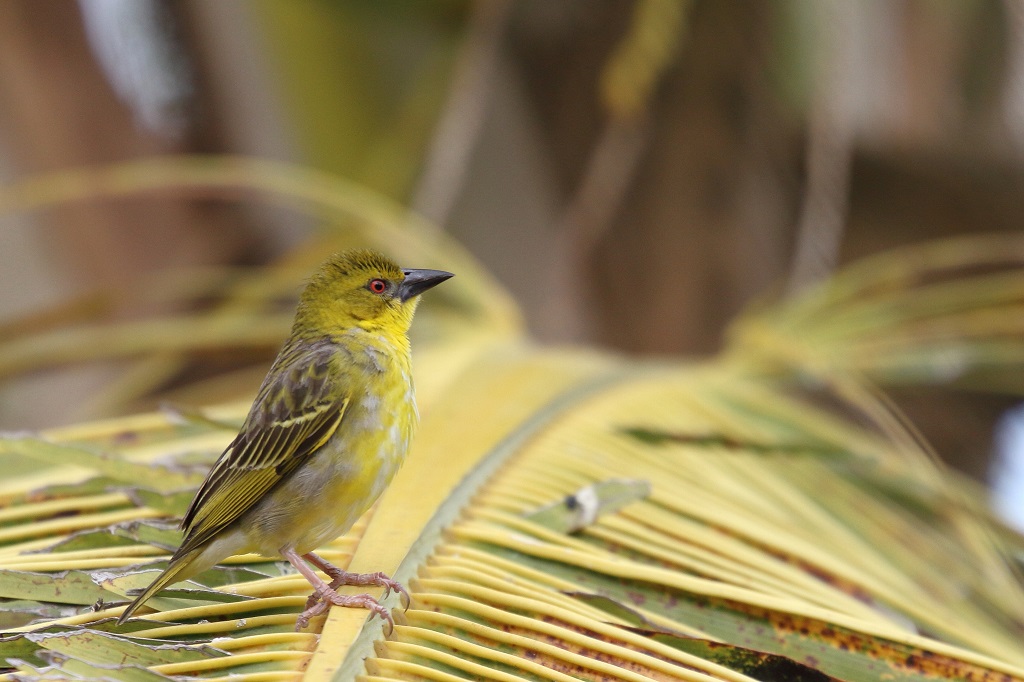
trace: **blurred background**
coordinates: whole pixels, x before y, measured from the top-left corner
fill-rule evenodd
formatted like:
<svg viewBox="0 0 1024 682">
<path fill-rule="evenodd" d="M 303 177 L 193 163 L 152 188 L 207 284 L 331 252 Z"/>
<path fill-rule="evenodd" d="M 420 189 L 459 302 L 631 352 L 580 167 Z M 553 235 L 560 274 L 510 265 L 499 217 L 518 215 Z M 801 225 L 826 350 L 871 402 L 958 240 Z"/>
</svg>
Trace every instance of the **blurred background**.
<svg viewBox="0 0 1024 682">
<path fill-rule="evenodd" d="M 707 356 L 721 348 L 727 325 L 746 305 L 799 291 L 851 260 L 901 245 L 956 234 L 1020 230 L 1024 179 L 1024 3 L 1019 0 L 474 0 L 217 0 L 7 0 L 0 4 L 0 181 L 9 186 L 39 173 L 170 154 L 240 154 L 285 161 L 339 175 L 415 210 L 463 243 L 519 300 L 530 333 L 545 343 L 580 343 L 644 356 Z M 252 394 L 286 330 L 286 320 L 255 342 L 190 354 L 187 361 L 140 366 L 132 359 L 44 363 L 46 343 L 66 325 L 145 319 L 216 307 L 218 297 L 172 295 L 187 285 L 221 291 L 242 274 L 310 248 L 324 228 L 315 217 L 217 192 L 165 191 L 57 205 L 40 211 L 0 211 L 0 429 L 31 429 L 150 408 L 165 398 L 209 401 Z M 949 462 L 984 479 L 998 423 L 1017 398 L 918 386 L 892 389 L 897 400 Z M 295 295 L 300 279 L 277 292 Z M 288 295 L 276 307 L 287 319 Z M 181 392 L 200 383 L 203 393 Z"/>
</svg>

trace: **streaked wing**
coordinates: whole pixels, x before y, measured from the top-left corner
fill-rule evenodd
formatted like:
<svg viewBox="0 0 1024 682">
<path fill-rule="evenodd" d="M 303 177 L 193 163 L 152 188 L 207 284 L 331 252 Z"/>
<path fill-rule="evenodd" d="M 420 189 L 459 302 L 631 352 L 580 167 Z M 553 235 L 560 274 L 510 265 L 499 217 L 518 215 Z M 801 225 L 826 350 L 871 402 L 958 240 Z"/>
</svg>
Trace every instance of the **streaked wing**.
<svg viewBox="0 0 1024 682">
<path fill-rule="evenodd" d="M 214 465 L 183 518 L 182 526 L 186 531 L 186 537 L 178 552 L 183 554 L 206 543 L 257 503 L 272 487 L 289 475 L 332 436 L 343 419 L 352 389 L 339 391 L 329 381 L 330 364 L 336 351 L 326 342 L 313 343 L 300 341 L 282 350 L 269 373 L 240 432 Z"/>
</svg>

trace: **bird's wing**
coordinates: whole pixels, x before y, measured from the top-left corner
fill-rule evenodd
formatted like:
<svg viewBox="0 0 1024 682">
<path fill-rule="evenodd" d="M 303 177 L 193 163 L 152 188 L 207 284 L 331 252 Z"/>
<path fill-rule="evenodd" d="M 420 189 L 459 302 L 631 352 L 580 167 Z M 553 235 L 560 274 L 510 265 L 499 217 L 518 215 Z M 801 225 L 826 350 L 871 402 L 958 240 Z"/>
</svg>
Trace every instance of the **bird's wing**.
<svg viewBox="0 0 1024 682">
<path fill-rule="evenodd" d="M 324 344 L 314 345 L 301 343 L 283 350 L 268 375 L 240 432 L 216 462 L 189 507 L 182 521 L 187 536 L 176 554 L 185 554 L 209 541 L 253 506 L 274 486 L 285 478 L 322 446 L 337 431 L 350 400 L 352 386 L 340 391 L 330 380 L 330 367 L 335 351 Z"/>
</svg>

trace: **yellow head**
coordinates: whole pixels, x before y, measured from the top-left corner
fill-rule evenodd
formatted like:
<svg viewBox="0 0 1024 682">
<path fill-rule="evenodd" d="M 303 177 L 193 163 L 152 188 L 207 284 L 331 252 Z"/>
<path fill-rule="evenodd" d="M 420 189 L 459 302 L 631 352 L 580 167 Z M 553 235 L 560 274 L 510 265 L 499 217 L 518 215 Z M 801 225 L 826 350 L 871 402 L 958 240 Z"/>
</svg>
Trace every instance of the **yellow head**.
<svg viewBox="0 0 1024 682">
<path fill-rule="evenodd" d="M 356 327 L 395 336 L 404 335 L 408 332 L 418 300 L 418 295 L 453 276 L 446 271 L 402 269 L 381 254 L 371 250 L 351 250 L 334 255 L 315 273 L 301 295 L 293 329 L 293 335 L 308 336 L 341 333 Z"/>
</svg>

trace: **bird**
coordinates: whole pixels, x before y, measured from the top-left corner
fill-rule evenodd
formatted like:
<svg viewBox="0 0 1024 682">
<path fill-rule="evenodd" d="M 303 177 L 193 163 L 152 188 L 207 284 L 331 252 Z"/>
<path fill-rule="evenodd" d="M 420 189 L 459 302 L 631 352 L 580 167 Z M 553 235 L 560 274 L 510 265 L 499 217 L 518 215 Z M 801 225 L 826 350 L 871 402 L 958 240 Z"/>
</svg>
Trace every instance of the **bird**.
<svg viewBox="0 0 1024 682">
<path fill-rule="evenodd" d="M 383 586 L 385 598 L 394 589 L 408 605 L 408 592 L 384 573 L 357 574 L 341 570 L 313 552 L 316 548 L 346 532 L 384 491 L 405 459 L 418 418 L 412 381 L 409 331 L 420 294 L 454 276 L 449 271 L 401 268 L 378 251 L 356 249 L 333 255 L 314 273 L 300 295 L 291 332 L 269 370 L 238 433 L 215 462 L 182 518 L 183 539 L 163 572 L 128 605 L 117 621 L 123 625 L 143 603 L 163 588 L 207 570 L 229 556 L 252 552 L 285 559 L 315 588 L 295 624 L 298 631 L 333 606 L 366 608 L 393 626 L 391 614 L 370 594 L 341 595 L 336 590 L 343 585 Z M 312 568 L 322 569 L 332 580 L 327 584 Z"/>
</svg>

